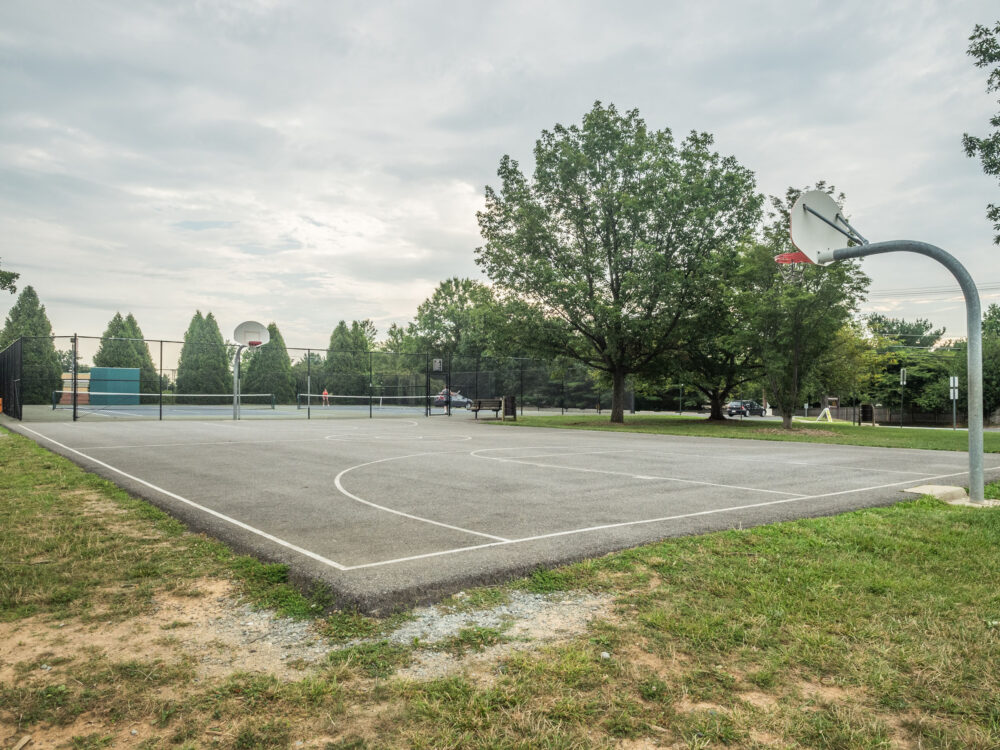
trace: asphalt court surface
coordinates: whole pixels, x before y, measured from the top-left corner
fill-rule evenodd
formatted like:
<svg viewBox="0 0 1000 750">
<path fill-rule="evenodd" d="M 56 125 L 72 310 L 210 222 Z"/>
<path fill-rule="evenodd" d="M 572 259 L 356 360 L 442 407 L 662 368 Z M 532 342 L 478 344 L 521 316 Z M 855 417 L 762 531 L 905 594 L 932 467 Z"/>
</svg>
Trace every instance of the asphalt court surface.
<svg viewBox="0 0 1000 750">
<path fill-rule="evenodd" d="M 321 421 L 162 421 L 4 424 L 158 505 L 193 527 L 264 558 L 289 563 L 295 576 L 327 582 L 344 603 L 372 612 L 429 600 L 473 584 L 497 582 L 539 567 L 577 560 L 672 536 L 741 527 L 892 503 L 908 497 L 899 491 L 920 484 L 967 484 L 966 453 L 498 426 L 464 417 Z M 986 454 L 987 480 L 1000 477 L 1000 454 Z"/>
</svg>

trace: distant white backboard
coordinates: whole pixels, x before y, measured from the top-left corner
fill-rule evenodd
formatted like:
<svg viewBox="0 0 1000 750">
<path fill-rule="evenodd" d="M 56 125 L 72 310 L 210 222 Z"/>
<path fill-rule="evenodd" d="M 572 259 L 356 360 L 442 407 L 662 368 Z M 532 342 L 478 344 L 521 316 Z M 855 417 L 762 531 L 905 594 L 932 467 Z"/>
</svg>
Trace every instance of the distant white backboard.
<svg viewBox="0 0 1000 750">
<path fill-rule="evenodd" d="M 237 326 L 234 332 L 234 340 L 240 345 L 252 347 L 260 346 L 269 342 L 269 332 L 266 326 L 256 321 L 246 321 Z"/>
</svg>

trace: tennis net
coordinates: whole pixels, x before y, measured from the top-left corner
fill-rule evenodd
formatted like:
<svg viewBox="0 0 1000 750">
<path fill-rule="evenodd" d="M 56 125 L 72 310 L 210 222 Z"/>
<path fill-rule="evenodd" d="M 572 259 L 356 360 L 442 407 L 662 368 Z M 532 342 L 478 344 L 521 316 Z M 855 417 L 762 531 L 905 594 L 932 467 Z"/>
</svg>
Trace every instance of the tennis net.
<svg viewBox="0 0 1000 750">
<path fill-rule="evenodd" d="M 231 409 L 233 405 L 233 394 L 130 393 L 78 391 L 76 395 L 76 410 L 100 411 L 147 410 L 163 408 L 189 411 Z M 275 394 L 261 393 L 259 394 L 241 394 L 239 401 L 241 408 L 276 409 Z M 72 409 L 74 392 L 70 391 L 52 391 L 52 409 Z"/>
<path fill-rule="evenodd" d="M 317 394 L 299 393 L 297 397 L 297 409 L 309 408 L 330 409 L 368 409 L 386 411 L 397 411 L 417 409 L 425 409 L 428 403 L 427 395 L 365 395 Z"/>
</svg>

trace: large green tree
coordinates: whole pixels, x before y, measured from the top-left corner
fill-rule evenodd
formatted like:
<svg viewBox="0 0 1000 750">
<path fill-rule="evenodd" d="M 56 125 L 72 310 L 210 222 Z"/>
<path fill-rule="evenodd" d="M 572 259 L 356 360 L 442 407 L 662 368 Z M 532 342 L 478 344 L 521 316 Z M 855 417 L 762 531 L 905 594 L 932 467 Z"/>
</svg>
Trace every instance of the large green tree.
<svg viewBox="0 0 1000 750">
<path fill-rule="evenodd" d="M 746 313 L 749 317 L 751 336 L 749 344 L 758 348 L 769 399 L 782 410 L 784 428 L 791 429 L 793 410 L 799 406 L 804 390 L 820 364 L 838 342 L 838 332 L 851 318 L 867 290 L 869 280 L 857 262 L 838 262 L 825 267 L 805 263 L 783 266 L 775 262 L 774 256 L 793 251 L 788 233 L 789 210 L 801 191 L 790 188 L 783 199 L 772 197 L 770 218 L 764 229 L 763 242 L 749 252 L 742 272 L 747 276 L 742 282 L 748 291 Z M 820 183 L 816 187 L 833 193 L 833 188 Z"/>
<path fill-rule="evenodd" d="M 875 339 L 877 348 L 884 355 L 884 367 L 873 380 L 872 394 L 875 400 L 894 409 L 911 409 L 915 406 L 922 411 L 939 412 L 951 409 L 948 399 L 948 378 L 957 373 L 953 348 L 939 345 L 946 328 L 936 328 L 931 321 L 921 318 L 912 321 L 874 314 L 867 317 L 867 326 Z M 900 383 L 900 371 L 903 367 L 907 372 L 907 382 L 904 389 Z"/>
<path fill-rule="evenodd" d="M 975 61 L 976 67 L 989 69 L 986 88 L 988 93 L 1000 93 L 1000 20 L 993 27 L 976 25 L 970 38 L 970 45 L 967 52 Z M 990 134 L 984 138 L 973 136 L 967 133 L 963 135 L 963 144 L 966 154 L 970 157 L 978 157 L 985 174 L 1000 178 L 1000 111 L 990 119 L 990 125 L 994 128 Z M 990 203 L 987 208 L 987 215 L 997 233 L 994 237 L 995 244 L 1000 244 L 1000 205 Z"/>
<path fill-rule="evenodd" d="M 232 378 L 230 360 L 230 348 L 225 343 L 217 323 L 212 313 L 202 316 L 201 311 L 196 311 L 186 332 L 178 364 L 176 387 L 177 393 L 187 393 L 232 394 Z"/>
<path fill-rule="evenodd" d="M 271 393 L 278 403 L 294 403 L 296 395 L 296 381 L 292 371 L 291 363 L 284 340 L 276 323 L 268 324 L 269 342 L 249 352 L 245 360 L 241 390 L 246 393 Z"/>
<path fill-rule="evenodd" d="M 455 355 L 474 356 L 484 353 L 488 350 L 488 320 L 490 307 L 494 301 L 491 289 L 483 283 L 474 280 L 454 277 L 441 282 L 430 297 L 418 306 L 414 327 L 414 332 L 425 350 L 450 361 Z"/>
<path fill-rule="evenodd" d="M 612 386 L 611 422 L 623 422 L 626 377 L 645 371 L 655 359 L 678 347 L 683 323 L 705 296 L 702 273 L 716 252 L 746 242 L 759 220 L 761 203 L 751 171 L 711 150 L 713 139 L 708 133 L 692 133 L 678 144 L 668 129 L 650 130 L 635 110 L 623 113 L 597 102 L 578 127 L 557 125 L 535 142 L 533 178 L 527 179 L 516 161 L 505 155 L 499 166 L 500 189 L 486 188 L 486 208 L 477 215 L 485 245 L 477 249 L 477 261 L 504 297 L 515 297 L 536 309 L 538 324 L 529 331 L 533 351 L 544 356 L 567 356 L 605 374 Z"/>
<path fill-rule="evenodd" d="M 867 327 L 874 334 L 879 337 L 896 341 L 899 345 L 913 347 L 926 348 L 934 346 L 947 330 L 943 327 L 935 328 L 933 323 L 927 319 L 919 318 L 913 321 L 908 321 L 904 319 L 888 317 L 878 313 L 872 313 L 867 318 Z"/>
<path fill-rule="evenodd" d="M 62 369 L 59 356 L 54 345 L 51 324 L 33 286 L 25 287 L 9 311 L 3 328 L 0 332 L 0 351 L 22 337 L 22 355 L 21 386 L 22 404 L 46 404 L 51 402 L 53 391 L 62 390 Z"/>
</svg>

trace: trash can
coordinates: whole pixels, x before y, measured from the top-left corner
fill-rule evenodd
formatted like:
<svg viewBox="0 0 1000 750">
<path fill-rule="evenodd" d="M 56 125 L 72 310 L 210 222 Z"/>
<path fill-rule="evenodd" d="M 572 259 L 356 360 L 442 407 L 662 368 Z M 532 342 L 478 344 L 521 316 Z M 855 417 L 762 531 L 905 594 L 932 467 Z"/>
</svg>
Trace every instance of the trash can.
<svg viewBox="0 0 1000 750">
<path fill-rule="evenodd" d="M 503 419 L 505 420 L 509 417 L 512 421 L 516 421 L 516 397 L 512 395 L 507 395 L 503 397 Z"/>
<path fill-rule="evenodd" d="M 874 424 L 874 408 L 873 404 L 861 404 L 860 424 L 866 424 L 864 423 Z"/>
</svg>

